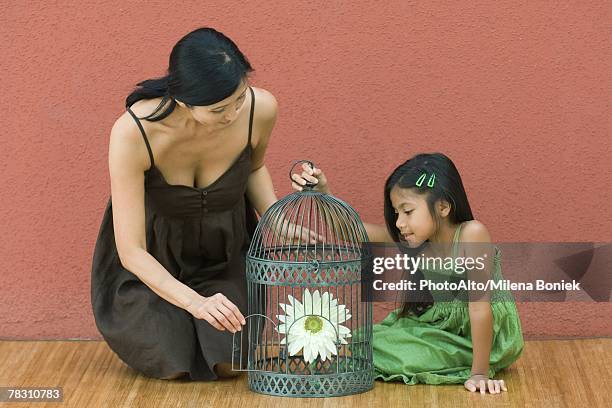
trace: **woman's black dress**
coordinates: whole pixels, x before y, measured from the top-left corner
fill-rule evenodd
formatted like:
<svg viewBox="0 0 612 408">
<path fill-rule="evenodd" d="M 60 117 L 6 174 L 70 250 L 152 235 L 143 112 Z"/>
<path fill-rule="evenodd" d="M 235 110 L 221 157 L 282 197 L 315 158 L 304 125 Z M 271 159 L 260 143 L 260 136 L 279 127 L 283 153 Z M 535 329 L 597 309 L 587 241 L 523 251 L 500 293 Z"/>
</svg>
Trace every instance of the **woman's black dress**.
<svg viewBox="0 0 612 408">
<path fill-rule="evenodd" d="M 251 137 L 255 99 L 251 88 L 251 97 L 248 143 L 232 166 L 214 182 L 205 188 L 168 184 L 155 164 L 150 145 L 140 121 L 132 111 L 127 108 L 139 127 L 150 156 L 151 166 L 145 173 L 145 202 L 147 251 L 153 256 L 177 279 L 203 296 L 210 296 L 219 292 L 223 294 L 240 309 L 243 315 L 247 316 L 247 298 L 245 272 L 245 257 L 256 222 L 255 214 L 245 195 L 248 178 L 251 172 Z M 96 325 L 110 347 L 126 364 L 148 376 L 160 378 L 184 371 L 194 380 L 217 379 L 212 367 L 219 362 L 232 362 L 232 332 L 217 330 L 206 321 L 194 318 L 190 313 L 168 302 L 155 293 L 136 276 L 121 265 L 115 244 L 111 200 L 108 201 L 94 251 L 91 281 L 91 298 Z"/>
</svg>

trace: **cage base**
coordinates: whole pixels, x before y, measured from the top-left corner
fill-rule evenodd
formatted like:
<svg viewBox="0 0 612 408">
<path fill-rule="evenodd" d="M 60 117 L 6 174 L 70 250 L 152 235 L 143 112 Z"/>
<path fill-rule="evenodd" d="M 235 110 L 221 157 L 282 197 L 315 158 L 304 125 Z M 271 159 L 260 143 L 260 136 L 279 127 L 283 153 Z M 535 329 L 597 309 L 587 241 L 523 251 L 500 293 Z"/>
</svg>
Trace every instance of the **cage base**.
<svg viewBox="0 0 612 408">
<path fill-rule="evenodd" d="M 373 369 L 353 372 L 328 374 L 308 375 L 301 375 L 259 371 L 252 371 L 248 372 L 248 379 L 249 387 L 252 391 L 263 394 L 275 396 L 294 397 L 330 397 L 350 395 L 365 392 L 373 388 L 374 384 L 374 376 Z"/>
</svg>

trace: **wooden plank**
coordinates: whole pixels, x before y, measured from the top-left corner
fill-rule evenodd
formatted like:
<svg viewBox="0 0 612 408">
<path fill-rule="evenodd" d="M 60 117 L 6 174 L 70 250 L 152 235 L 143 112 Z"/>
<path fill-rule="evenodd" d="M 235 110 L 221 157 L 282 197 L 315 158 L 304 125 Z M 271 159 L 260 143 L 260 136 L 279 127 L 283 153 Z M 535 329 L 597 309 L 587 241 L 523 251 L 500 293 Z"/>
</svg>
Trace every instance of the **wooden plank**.
<svg viewBox="0 0 612 408">
<path fill-rule="evenodd" d="M 210 382 L 195 382 L 187 380 L 168 381 L 153 379 L 141 375 L 120 361 L 103 341 L 0 341 L 0 386 L 29 387 L 43 387 L 62 386 L 64 393 L 64 403 L 36 403 L 35 407 L 147 407 L 225 407 L 246 406 L 250 408 L 299 407 L 389 407 L 412 405 L 451 407 L 471 406 L 476 403 L 482 406 L 560 407 L 567 406 L 607 407 L 607 392 L 611 386 L 609 366 L 612 362 L 612 338 L 550 341 L 528 341 L 523 355 L 519 361 L 499 375 L 508 384 L 509 392 L 498 395 L 482 395 L 465 391 L 462 386 L 432 386 L 424 385 L 408 386 L 401 383 L 387 383 L 376 381 L 373 391 L 351 396 L 320 399 L 284 398 L 255 394 L 248 389 L 245 373 L 241 377 Z M 13 408 L 33 406 L 25 403 L 0 403 Z"/>
</svg>

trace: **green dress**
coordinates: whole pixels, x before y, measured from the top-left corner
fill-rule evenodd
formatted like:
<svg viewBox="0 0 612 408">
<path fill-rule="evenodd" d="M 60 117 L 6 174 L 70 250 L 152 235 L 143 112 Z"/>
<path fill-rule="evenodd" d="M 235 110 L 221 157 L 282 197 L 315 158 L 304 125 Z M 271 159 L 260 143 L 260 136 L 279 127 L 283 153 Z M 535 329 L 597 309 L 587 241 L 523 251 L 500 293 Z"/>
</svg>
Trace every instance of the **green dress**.
<svg viewBox="0 0 612 408">
<path fill-rule="evenodd" d="M 407 384 L 450 384 L 463 383 L 470 377 L 472 361 L 472 346 L 468 302 L 463 300 L 436 302 L 420 316 L 411 315 L 399 317 L 400 309 L 393 310 L 380 324 L 373 325 L 373 355 L 375 370 L 375 378 L 387 381 L 402 381 Z M 500 370 L 510 365 L 518 359 L 524 346 L 521 324 L 512 294 L 506 290 L 491 290 L 491 304 L 493 316 L 493 341 L 490 356 L 489 378 L 491 378 Z M 501 270 L 501 252 L 496 246 L 492 274 L 492 280 L 502 279 Z M 439 280 L 440 276 L 436 271 L 422 270 L 426 279 Z M 461 225 L 457 228 L 453 241 L 453 251 L 456 250 Z"/>
</svg>

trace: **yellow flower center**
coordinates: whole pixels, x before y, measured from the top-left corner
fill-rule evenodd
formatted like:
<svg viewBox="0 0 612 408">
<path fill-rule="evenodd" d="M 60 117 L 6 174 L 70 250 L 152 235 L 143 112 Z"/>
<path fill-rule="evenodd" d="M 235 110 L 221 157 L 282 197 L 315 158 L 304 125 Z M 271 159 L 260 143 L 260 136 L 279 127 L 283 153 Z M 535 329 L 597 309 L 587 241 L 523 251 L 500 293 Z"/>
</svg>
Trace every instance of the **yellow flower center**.
<svg viewBox="0 0 612 408">
<path fill-rule="evenodd" d="M 321 331 L 323 327 L 323 322 L 321 318 L 316 316 L 308 316 L 305 321 L 304 326 L 305 330 L 309 331 L 313 334 L 315 334 Z"/>
</svg>

